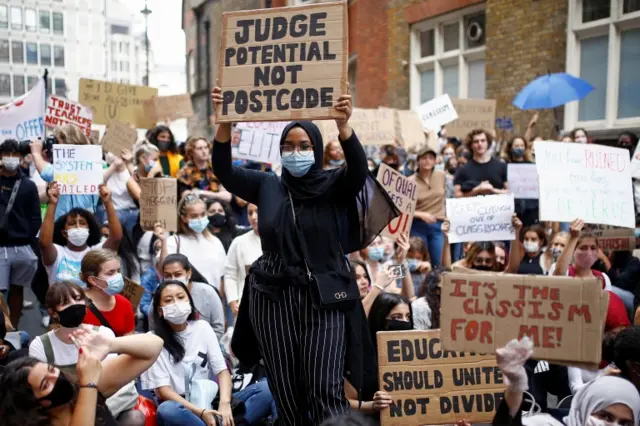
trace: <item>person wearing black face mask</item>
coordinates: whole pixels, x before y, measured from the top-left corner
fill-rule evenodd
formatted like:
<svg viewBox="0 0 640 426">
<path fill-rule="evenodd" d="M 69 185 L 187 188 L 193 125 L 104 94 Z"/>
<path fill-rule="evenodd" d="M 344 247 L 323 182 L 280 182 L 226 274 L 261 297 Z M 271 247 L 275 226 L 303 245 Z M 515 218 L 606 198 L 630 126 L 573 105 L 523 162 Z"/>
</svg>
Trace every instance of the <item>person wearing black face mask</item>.
<svg viewBox="0 0 640 426">
<path fill-rule="evenodd" d="M 482 271 L 493 271 L 495 267 L 495 245 L 491 242 L 474 242 L 469 249 L 466 258 L 461 260 L 466 268 Z"/>
<path fill-rule="evenodd" d="M 164 176 L 172 177 L 176 178 L 180 169 L 185 166 L 185 162 L 183 156 L 178 153 L 177 146 L 173 134 L 169 128 L 161 125 L 152 130 L 149 134 L 149 142 L 156 146 L 160 152 L 159 160 Z"/>
<path fill-rule="evenodd" d="M 617 147 L 629 150 L 630 155 L 632 159 L 638 143 L 638 137 L 634 133 L 628 132 L 621 132 L 618 137 Z"/>
<path fill-rule="evenodd" d="M 527 147 L 527 144 L 524 138 L 516 136 L 505 145 L 501 155 L 505 162 L 512 164 L 530 164 L 534 163 L 531 149 Z M 522 222 L 524 227 L 529 227 L 538 222 L 538 209 L 539 204 L 537 199 L 520 199 L 516 198 L 514 204 L 516 213 Z M 512 166 L 513 173 L 517 173 L 517 167 Z"/>
<path fill-rule="evenodd" d="M 221 242 L 226 252 L 227 252 L 234 238 L 247 232 L 252 228 L 237 227 L 237 219 L 230 206 L 230 205 L 224 202 L 215 200 L 211 200 L 207 202 L 207 212 L 209 223 L 209 227 L 211 231 Z"/>
</svg>

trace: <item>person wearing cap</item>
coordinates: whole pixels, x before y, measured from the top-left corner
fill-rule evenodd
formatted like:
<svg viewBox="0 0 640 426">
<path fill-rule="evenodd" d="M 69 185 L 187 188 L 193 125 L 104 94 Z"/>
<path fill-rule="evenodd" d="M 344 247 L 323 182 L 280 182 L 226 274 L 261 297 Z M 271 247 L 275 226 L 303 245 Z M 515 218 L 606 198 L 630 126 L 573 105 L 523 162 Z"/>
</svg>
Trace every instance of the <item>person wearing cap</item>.
<svg viewBox="0 0 640 426">
<path fill-rule="evenodd" d="M 423 239 L 427 247 L 430 256 L 431 264 L 435 267 L 441 264 L 444 236 L 441 230 L 441 224 L 445 217 L 446 175 L 444 171 L 435 169 L 437 153 L 432 147 L 428 146 L 419 150 L 417 154 L 417 169 L 415 174 L 409 178 L 416 182 L 417 200 L 415 215 L 411 230 L 411 236 L 416 236 Z"/>
</svg>

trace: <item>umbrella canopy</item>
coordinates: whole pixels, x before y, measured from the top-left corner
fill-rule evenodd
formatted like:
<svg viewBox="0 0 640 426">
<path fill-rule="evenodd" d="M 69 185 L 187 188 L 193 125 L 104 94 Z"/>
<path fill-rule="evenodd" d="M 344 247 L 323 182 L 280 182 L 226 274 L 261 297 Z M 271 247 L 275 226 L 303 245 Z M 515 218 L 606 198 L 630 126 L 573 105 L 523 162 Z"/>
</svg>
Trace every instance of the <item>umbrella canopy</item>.
<svg viewBox="0 0 640 426">
<path fill-rule="evenodd" d="M 572 101 L 580 100 L 587 96 L 594 88 L 587 82 L 581 79 L 566 73 L 555 73 L 545 75 L 537 78 L 524 87 L 514 99 L 513 104 L 522 110 L 554 108 L 565 104 Z"/>
</svg>

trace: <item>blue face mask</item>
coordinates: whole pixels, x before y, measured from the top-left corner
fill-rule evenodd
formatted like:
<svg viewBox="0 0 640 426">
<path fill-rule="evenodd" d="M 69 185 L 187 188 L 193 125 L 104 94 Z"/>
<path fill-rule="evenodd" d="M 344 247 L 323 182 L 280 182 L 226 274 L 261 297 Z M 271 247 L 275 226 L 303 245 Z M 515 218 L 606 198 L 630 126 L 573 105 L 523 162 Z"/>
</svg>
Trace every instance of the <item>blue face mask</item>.
<svg viewBox="0 0 640 426">
<path fill-rule="evenodd" d="M 151 169 L 155 167 L 157 163 L 158 162 L 154 161 L 150 163 L 145 165 L 145 170 L 147 173 L 151 171 Z"/>
<path fill-rule="evenodd" d="M 106 280 L 107 286 L 104 290 L 105 293 L 111 296 L 118 294 L 123 290 L 124 286 L 124 280 L 122 274 L 119 273 L 110 278 L 111 279 Z"/>
<path fill-rule="evenodd" d="M 288 170 L 294 177 L 301 177 L 308 173 L 310 169 L 315 163 L 315 159 L 313 153 L 308 153 L 306 156 L 297 151 L 289 153 L 283 153 L 281 160 L 282 166 Z"/>
<path fill-rule="evenodd" d="M 514 157 L 519 158 L 523 157 L 525 153 L 525 149 L 521 148 L 512 148 L 511 153 Z"/>
<path fill-rule="evenodd" d="M 421 262 L 417 259 L 413 259 L 409 258 L 411 259 L 407 259 L 407 261 L 409 268 L 410 272 L 416 272 Z"/>
<path fill-rule="evenodd" d="M 207 227 L 209 225 L 209 221 L 207 217 L 191 219 L 189 221 L 189 228 L 195 232 L 199 234 L 203 232 Z"/>
<path fill-rule="evenodd" d="M 368 249 L 368 255 L 369 259 L 375 262 L 380 262 L 384 260 L 385 256 L 384 251 L 384 247 L 378 246 L 376 247 L 372 247 Z"/>
<path fill-rule="evenodd" d="M 337 167 L 339 167 L 343 165 L 345 161 L 344 159 L 340 160 L 329 160 L 329 164 L 332 166 Z"/>
</svg>

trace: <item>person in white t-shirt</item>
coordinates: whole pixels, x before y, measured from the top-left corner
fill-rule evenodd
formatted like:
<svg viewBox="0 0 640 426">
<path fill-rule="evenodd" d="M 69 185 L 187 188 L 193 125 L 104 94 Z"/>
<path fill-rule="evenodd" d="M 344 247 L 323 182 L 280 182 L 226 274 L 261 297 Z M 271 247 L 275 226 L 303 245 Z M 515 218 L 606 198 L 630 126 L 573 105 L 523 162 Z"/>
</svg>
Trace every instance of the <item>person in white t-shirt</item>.
<svg viewBox="0 0 640 426">
<path fill-rule="evenodd" d="M 139 184 L 132 176 L 134 172 L 133 165 L 133 155 L 130 150 L 124 149 L 118 157 L 110 153 L 105 156 L 109 167 L 104 170 L 104 181 L 112 193 L 113 204 L 123 228 L 130 234 L 138 221 L 139 211 L 135 201 L 140 199 L 141 190 Z M 96 215 L 101 224 L 104 220 L 105 211 L 104 206 L 99 206 Z"/>
</svg>

